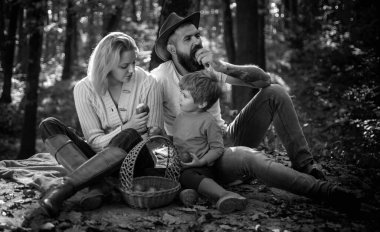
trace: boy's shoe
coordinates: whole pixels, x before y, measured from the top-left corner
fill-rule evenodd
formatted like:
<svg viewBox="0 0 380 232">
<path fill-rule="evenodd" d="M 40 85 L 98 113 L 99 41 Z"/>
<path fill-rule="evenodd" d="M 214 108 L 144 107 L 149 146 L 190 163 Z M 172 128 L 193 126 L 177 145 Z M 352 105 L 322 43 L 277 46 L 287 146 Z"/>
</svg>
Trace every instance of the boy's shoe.
<svg viewBox="0 0 380 232">
<path fill-rule="evenodd" d="M 187 207 L 195 205 L 197 203 L 199 195 L 194 189 L 185 189 L 180 192 L 179 197 L 180 201 Z"/>
<path fill-rule="evenodd" d="M 232 192 L 228 192 L 228 193 L 219 199 L 216 204 L 216 208 L 222 213 L 230 213 L 234 211 L 238 211 L 243 210 L 246 206 L 248 202 L 248 200 L 244 197 L 236 193 Z"/>
</svg>

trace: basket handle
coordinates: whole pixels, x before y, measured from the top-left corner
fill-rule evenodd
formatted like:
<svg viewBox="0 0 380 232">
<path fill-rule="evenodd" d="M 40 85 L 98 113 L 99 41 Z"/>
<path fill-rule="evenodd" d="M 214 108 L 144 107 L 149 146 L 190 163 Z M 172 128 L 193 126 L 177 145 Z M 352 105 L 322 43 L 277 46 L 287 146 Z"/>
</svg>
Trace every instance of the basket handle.
<svg viewBox="0 0 380 232">
<path fill-rule="evenodd" d="M 131 150 L 129 152 L 125 158 L 120 169 L 120 176 L 121 184 L 124 189 L 129 190 L 132 188 L 132 184 L 133 176 L 135 165 L 136 160 L 143 146 L 147 143 L 153 140 L 157 139 L 161 139 L 164 141 L 164 145 L 167 146 L 168 151 L 167 164 L 166 163 L 165 177 L 173 180 L 177 182 L 179 177 L 180 171 L 180 164 L 178 156 L 178 152 L 171 140 L 166 137 L 159 135 L 156 135 L 149 137 L 140 142 Z"/>
</svg>

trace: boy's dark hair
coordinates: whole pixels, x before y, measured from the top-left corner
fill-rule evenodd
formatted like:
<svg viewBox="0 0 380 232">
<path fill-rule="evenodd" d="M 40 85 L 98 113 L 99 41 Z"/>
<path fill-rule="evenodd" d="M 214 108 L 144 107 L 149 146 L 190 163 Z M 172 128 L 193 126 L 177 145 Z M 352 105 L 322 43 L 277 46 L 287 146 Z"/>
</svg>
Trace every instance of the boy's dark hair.
<svg viewBox="0 0 380 232">
<path fill-rule="evenodd" d="M 183 76 L 179 84 L 181 90 L 186 90 L 190 92 L 194 100 L 194 103 L 200 104 L 207 101 L 207 105 L 202 109 L 205 111 L 209 109 L 219 98 L 222 94 L 222 90 L 214 73 L 204 70 L 198 71 Z"/>
</svg>

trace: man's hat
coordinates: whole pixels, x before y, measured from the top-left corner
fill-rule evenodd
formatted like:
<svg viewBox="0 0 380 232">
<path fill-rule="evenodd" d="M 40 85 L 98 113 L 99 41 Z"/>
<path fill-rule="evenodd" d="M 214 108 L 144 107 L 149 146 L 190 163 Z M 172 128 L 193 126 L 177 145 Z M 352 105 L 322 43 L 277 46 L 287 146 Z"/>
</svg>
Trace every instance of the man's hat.
<svg viewBox="0 0 380 232">
<path fill-rule="evenodd" d="M 173 32 L 180 26 L 186 23 L 190 23 L 193 24 L 197 29 L 199 25 L 200 16 L 200 12 L 196 12 L 184 18 L 179 16 L 174 12 L 172 12 L 167 18 L 164 22 L 159 31 L 159 35 L 156 41 L 155 46 L 155 51 L 159 58 L 160 58 L 164 61 L 166 61 L 170 59 L 170 54 L 167 50 L 166 48 L 168 39 Z"/>
</svg>

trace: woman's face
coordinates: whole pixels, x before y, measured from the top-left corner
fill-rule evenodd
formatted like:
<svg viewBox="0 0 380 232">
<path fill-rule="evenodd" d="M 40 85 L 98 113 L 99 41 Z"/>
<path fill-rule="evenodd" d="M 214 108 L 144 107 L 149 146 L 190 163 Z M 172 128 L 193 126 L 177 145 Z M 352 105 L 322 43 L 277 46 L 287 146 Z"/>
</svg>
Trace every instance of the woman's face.
<svg viewBox="0 0 380 232">
<path fill-rule="evenodd" d="M 110 76 L 113 80 L 114 81 L 123 83 L 124 82 L 130 79 L 134 73 L 135 69 L 135 63 L 136 55 L 135 51 L 131 50 L 133 51 L 125 51 L 121 53 L 120 60 L 119 64 L 111 70 Z"/>
</svg>

